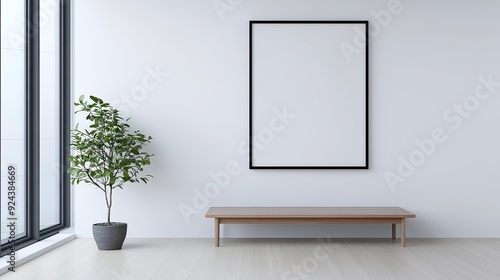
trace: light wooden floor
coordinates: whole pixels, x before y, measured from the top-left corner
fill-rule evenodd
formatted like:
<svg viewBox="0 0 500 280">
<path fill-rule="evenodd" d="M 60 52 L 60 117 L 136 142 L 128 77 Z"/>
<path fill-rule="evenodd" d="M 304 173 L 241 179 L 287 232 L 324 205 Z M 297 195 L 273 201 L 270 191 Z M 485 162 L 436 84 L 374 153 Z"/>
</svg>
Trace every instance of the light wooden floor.
<svg viewBox="0 0 500 280">
<path fill-rule="evenodd" d="M 127 239 L 122 250 L 116 251 L 98 251 L 92 239 L 77 239 L 26 264 L 17 268 L 16 273 L 10 272 L 1 276 L 1 280 L 18 279 L 63 280 L 80 279 L 84 280 L 181 279 L 221 279 L 234 280 L 243 279 L 256 280 L 349 279 L 389 280 L 416 279 L 420 280 L 431 279 L 453 280 L 468 279 L 478 280 L 487 279 L 500 279 L 500 239 L 409 239 L 406 248 L 400 247 L 399 243 L 384 239 L 221 239 L 221 247 L 215 248 L 212 239 Z"/>
</svg>

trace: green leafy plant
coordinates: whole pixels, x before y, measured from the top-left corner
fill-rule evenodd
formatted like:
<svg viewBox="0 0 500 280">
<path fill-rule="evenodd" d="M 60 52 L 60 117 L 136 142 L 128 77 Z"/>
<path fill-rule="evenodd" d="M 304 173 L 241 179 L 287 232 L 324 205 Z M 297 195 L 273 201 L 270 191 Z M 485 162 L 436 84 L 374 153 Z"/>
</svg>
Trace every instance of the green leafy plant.
<svg viewBox="0 0 500 280">
<path fill-rule="evenodd" d="M 123 189 L 124 183 L 138 183 L 142 181 L 147 185 L 150 175 L 140 176 L 143 167 L 151 163 L 150 159 L 154 155 L 143 151 L 143 145 L 150 143 L 152 137 L 144 135 L 138 130 L 131 132 L 126 120 L 119 116 L 119 112 L 109 104 L 94 96 L 90 96 L 91 102 L 85 101 L 83 94 L 74 105 L 78 108 L 74 114 L 82 112 L 87 114 L 86 119 L 91 123 L 87 129 L 80 130 L 77 123 L 75 129 L 71 131 L 71 146 L 74 154 L 68 157 L 72 166 L 67 170 L 71 175 L 72 184 L 83 182 L 93 185 L 104 192 L 107 206 L 107 224 L 111 225 L 111 209 L 113 202 L 113 190 L 117 188 Z"/>
</svg>

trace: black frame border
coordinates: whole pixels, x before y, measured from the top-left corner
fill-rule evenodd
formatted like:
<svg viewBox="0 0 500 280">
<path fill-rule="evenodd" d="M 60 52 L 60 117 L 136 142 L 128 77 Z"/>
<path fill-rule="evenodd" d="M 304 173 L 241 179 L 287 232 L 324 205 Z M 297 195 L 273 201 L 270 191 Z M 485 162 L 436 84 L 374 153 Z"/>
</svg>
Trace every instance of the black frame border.
<svg viewBox="0 0 500 280">
<path fill-rule="evenodd" d="M 369 21 L 367 20 L 250 20 L 249 23 L 249 169 L 369 169 Z M 365 86 L 366 98 L 365 109 L 365 165 L 359 166 L 257 166 L 253 164 L 253 149 L 252 145 L 253 133 L 253 118 L 252 114 L 253 106 L 252 94 L 253 90 L 252 84 L 253 78 L 252 73 L 253 53 L 252 55 L 253 37 L 252 39 L 253 32 L 252 28 L 254 24 L 365 24 L 365 40 L 366 44 L 365 51 L 366 58 L 365 73 L 365 77 L 366 81 Z"/>
</svg>

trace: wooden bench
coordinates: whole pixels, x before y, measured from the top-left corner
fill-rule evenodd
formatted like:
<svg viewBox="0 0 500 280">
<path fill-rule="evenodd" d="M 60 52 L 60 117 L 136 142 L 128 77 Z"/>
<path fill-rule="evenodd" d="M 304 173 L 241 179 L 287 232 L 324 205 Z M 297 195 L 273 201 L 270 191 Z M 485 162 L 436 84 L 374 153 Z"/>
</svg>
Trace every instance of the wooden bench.
<svg viewBox="0 0 500 280">
<path fill-rule="evenodd" d="M 392 224 L 392 240 L 396 240 L 396 224 L 401 224 L 400 234 L 402 247 L 406 247 L 405 232 L 405 218 L 415 218 L 415 214 L 398 207 L 212 207 L 206 212 L 205 218 L 215 218 L 215 246 L 219 248 L 219 232 L 220 224 L 328 224 L 332 223 L 341 224 Z"/>
</svg>

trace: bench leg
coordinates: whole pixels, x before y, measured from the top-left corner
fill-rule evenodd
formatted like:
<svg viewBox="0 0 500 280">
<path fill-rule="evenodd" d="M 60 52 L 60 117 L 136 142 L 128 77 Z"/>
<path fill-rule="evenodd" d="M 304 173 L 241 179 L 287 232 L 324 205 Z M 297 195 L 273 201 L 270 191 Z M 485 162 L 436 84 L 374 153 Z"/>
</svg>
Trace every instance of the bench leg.
<svg viewBox="0 0 500 280">
<path fill-rule="evenodd" d="M 402 218 L 401 221 L 401 246 L 404 247 L 406 246 L 406 236 L 405 232 L 406 228 L 405 223 L 405 218 Z"/>
<path fill-rule="evenodd" d="M 215 247 L 219 247 L 219 229 L 220 227 L 219 218 L 215 218 L 215 235 L 214 239 L 215 243 Z"/>
<path fill-rule="evenodd" d="M 392 239 L 393 241 L 396 240 L 396 224 L 392 224 Z"/>
</svg>

